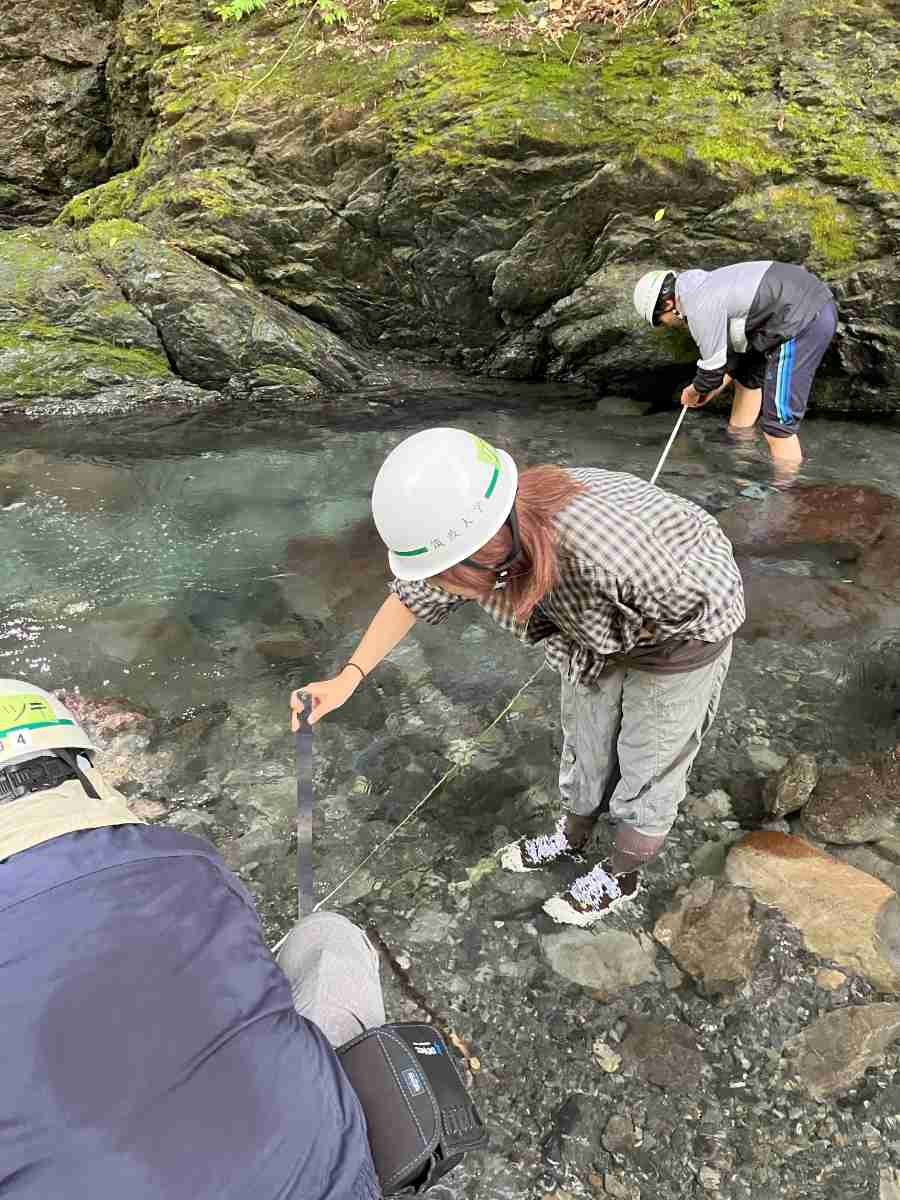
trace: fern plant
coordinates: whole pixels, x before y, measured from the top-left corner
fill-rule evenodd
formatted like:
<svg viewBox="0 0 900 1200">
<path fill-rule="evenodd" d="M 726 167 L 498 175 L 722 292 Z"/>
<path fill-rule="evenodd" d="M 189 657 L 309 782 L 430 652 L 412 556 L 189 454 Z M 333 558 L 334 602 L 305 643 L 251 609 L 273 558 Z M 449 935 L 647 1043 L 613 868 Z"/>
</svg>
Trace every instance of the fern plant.
<svg viewBox="0 0 900 1200">
<path fill-rule="evenodd" d="M 337 24 L 346 24 L 349 19 L 349 11 L 347 5 L 340 0 L 286 0 L 286 7 L 292 8 L 312 6 L 323 24 L 330 26 Z M 223 2 L 210 5 L 212 11 L 224 21 L 238 21 L 269 6 L 269 0 L 223 0 Z"/>
</svg>

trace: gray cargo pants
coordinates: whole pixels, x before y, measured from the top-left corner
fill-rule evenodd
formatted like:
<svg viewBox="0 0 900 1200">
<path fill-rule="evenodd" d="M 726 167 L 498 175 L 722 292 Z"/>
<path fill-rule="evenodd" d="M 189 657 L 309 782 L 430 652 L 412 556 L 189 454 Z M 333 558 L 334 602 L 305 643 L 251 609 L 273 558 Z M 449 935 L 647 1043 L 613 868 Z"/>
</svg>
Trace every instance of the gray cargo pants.
<svg viewBox="0 0 900 1200">
<path fill-rule="evenodd" d="M 339 913 L 324 911 L 302 918 L 288 936 L 278 956 L 278 963 L 290 982 L 295 1007 L 298 1013 L 318 1026 L 333 1046 L 339 1046 L 366 1030 L 385 1023 L 384 1000 L 380 981 L 378 955 L 361 929 Z"/>
<path fill-rule="evenodd" d="M 581 815 L 591 815 L 608 799 L 611 819 L 647 839 L 662 839 L 669 832 L 687 789 L 687 777 L 702 740 L 714 720 L 733 651 L 731 641 L 716 660 L 692 671 L 678 674 L 661 674 L 621 667 L 606 671 L 595 688 L 563 682 L 561 703 L 564 740 L 560 767 L 559 784 L 564 810 Z"/>
</svg>

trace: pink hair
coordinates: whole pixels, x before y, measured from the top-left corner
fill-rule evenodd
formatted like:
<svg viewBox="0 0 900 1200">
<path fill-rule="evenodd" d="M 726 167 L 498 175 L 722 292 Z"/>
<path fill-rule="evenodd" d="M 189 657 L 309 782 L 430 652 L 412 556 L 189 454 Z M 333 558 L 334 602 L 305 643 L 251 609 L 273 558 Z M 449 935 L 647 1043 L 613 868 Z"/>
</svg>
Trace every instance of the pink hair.
<svg viewBox="0 0 900 1200">
<path fill-rule="evenodd" d="M 560 576 L 558 540 L 553 518 L 586 488 L 561 467 L 547 464 L 526 468 L 519 476 L 515 507 L 519 528 L 521 554 L 511 565 L 503 595 L 519 622 L 525 622 L 541 598 L 553 589 Z M 475 593 L 479 599 L 486 599 L 494 593 L 495 577 L 492 573 L 461 563 L 434 577 L 436 583 L 464 589 L 468 593 Z M 512 550 L 512 536 L 508 525 L 504 524 L 490 540 L 471 556 L 479 563 L 490 565 L 501 563 Z"/>
</svg>

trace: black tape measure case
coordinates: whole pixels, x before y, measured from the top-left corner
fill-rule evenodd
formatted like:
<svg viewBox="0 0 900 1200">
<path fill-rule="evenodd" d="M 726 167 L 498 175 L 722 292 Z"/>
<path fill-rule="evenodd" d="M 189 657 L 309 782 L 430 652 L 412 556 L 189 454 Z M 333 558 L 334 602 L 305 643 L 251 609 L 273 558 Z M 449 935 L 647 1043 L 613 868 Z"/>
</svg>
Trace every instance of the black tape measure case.
<svg viewBox="0 0 900 1200">
<path fill-rule="evenodd" d="M 461 1161 L 466 1152 L 486 1147 L 489 1136 L 441 1036 L 432 1026 L 415 1023 L 391 1023 L 365 1032 L 336 1051 L 359 1098 L 367 1120 L 369 1140 L 378 1177 L 386 1196 L 420 1195 Z"/>
</svg>

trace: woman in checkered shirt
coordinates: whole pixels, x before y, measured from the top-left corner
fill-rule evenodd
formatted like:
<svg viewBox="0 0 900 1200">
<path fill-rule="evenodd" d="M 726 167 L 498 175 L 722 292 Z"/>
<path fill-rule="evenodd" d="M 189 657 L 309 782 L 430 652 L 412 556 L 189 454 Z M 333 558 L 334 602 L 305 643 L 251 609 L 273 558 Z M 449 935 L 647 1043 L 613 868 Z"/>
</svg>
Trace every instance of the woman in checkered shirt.
<svg viewBox="0 0 900 1200">
<path fill-rule="evenodd" d="M 373 514 L 395 575 L 389 594 L 347 666 L 337 677 L 301 688 L 313 697 L 312 723 L 342 704 L 419 619 L 437 625 L 465 602 L 476 601 L 498 624 L 528 644 L 542 643 L 548 664 L 561 674 L 563 747 L 559 778 L 562 813 L 552 830 L 518 840 L 501 852 L 502 866 L 515 871 L 533 870 L 585 849 L 599 813 L 608 812 L 616 827 L 612 854 L 543 906 L 558 921 L 588 927 L 637 894 L 641 867 L 660 850 L 685 795 L 690 767 L 714 718 L 731 657 L 732 636 L 745 617 L 742 583 L 729 542 L 714 519 L 698 507 L 626 473 L 539 465 L 520 472 L 509 455 L 463 430 L 431 429 L 405 439 L 384 462 L 373 489 Z"/>
</svg>

